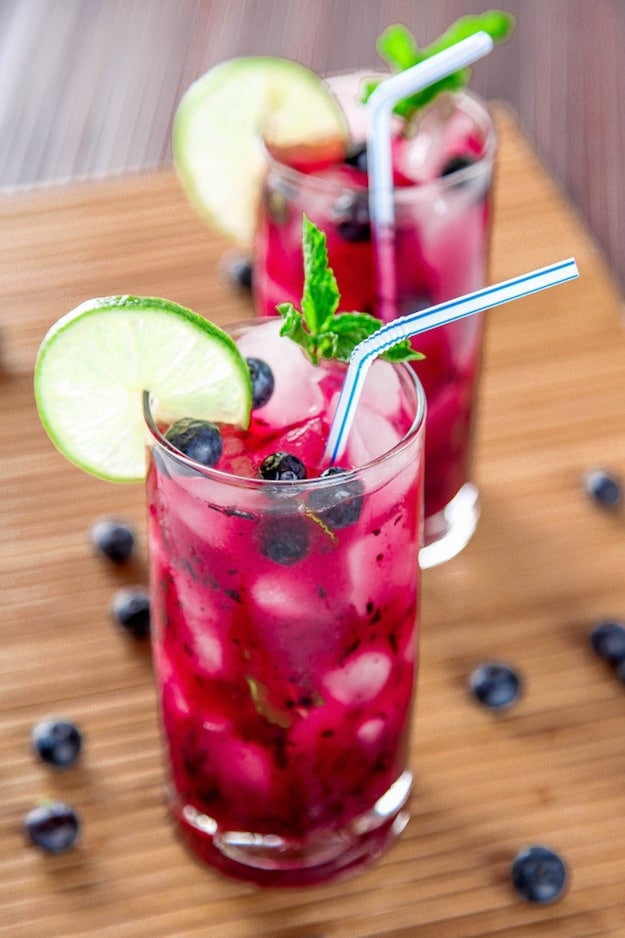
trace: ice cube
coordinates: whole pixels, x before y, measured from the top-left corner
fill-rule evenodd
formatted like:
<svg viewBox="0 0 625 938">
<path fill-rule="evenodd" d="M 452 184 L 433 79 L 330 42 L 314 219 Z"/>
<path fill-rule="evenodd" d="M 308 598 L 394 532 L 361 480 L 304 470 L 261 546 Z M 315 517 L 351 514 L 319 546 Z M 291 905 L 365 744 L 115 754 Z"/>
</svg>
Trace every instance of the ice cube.
<svg viewBox="0 0 625 938">
<path fill-rule="evenodd" d="M 449 99 L 445 98 L 438 99 L 427 109 L 418 115 L 418 127 L 415 132 L 406 136 L 406 145 L 398 156 L 399 168 L 404 175 L 418 183 L 424 183 L 437 178 L 445 146 L 447 130 L 446 125 L 450 116 Z"/>
<path fill-rule="evenodd" d="M 416 546 L 400 524 L 396 525 L 390 520 L 385 524 L 362 537 L 350 545 L 347 560 L 347 565 L 351 578 L 352 587 L 349 599 L 361 615 L 365 615 L 373 592 L 380 587 L 375 582 L 383 584 L 386 596 L 393 597 L 414 592 L 417 572 L 417 551 Z M 363 571 L 367 571 L 367 575 L 363 577 Z"/>
<path fill-rule="evenodd" d="M 385 728 L 385 721 L 380 718 L 376 718 L 364 721 L 357 731 L 357 736 L 360 741 L 368 745 L 375 745 L 382 735 Z"/>
<path fill-rule="evenodd" d="M 217 635 L 211 632 L 204 618 L 199 624 L 192 615 L 190 625 L 190 629 L 194 638 L 194 651 L 197 658 L 197 663 L 206 674 L 217 675 L 222 671 L 224 661 L 223 646 Z"/>
<path fill-rule="evenodd" d="M 178 716 L 188 716 L 191 711 L 191 707 L 184 694 L 176 675 L 174 667 L 162 644 L 156 644 L 154 648 L 154 668 L 161 691 L 164 708 Z"/>
<path fill-rule="evenodd" d="M 283 427 L 319 414 L 324 410 L 325 402 L 320 383 L 323 377 L 323 371 L 312 364 L 298 345 L 290 340 L 280 336 L 281 319 L 274 319 L 246 333 L 236 341 L 244 357 L 256 357 L 266 362 L 273 371 L 275 386 L 274 393 L 266 404 L 254 412 L 271 426 Z"/>
<path fill-rule="evenodd" d="M 361 466 L 377 458 L 397 445 L 401 438 L 401 434 L 386 417 L 382 416 L 361 400 L 356 411 L 354 422 L 348 438 L 347 449 L 347 458 L 352 466 Z"/>
<path fill-rule="evenodd" d="M 231 602 L 222 590 L 209 584 L 201 583 L 193 577 L 178 571 L 176 578 L 176 586 L 178 606 L 175 612 L 175 618 L 170 621 L 165 631 L 164 643 L 171 653 L 181 656 L 188 666 L 211 676 L 221 675 L 224 669 L 224 649 L 219 627 L 224 617 L 223 605 Z"/>
<path fill-rule="evenodd" d="M 384 73 L 380 73 L 370 70 L 346 72 L 330 76 L 325 79 L 341 107 L 348 123 L 351 139 L 358 143 L 366 139 L 371 117 L 371 109 L 364 106 L 362 102 L 362 93 L 368 81 L 375 77 L 382 78 L 389 76 Z M 392 115 L 392 128 L 393 134 L 399 132 L 403 125 L 403 121 Z"/>
<path fill-rule="evenodd" d="M 162 652 L 155 657 L 155 669 L 161 690 L 162 706 L 163 711 L 167 716 L 168 721 L 172 720 L 181 721 L 192 713 L 192 707 L 174 670 Z"/>
<path fill-rule="evenodd" d="M 270 793 L 271 777 L 271 754 L 257 744 L 222 735 L 211 740 L 211 745 L 214 749 L 215 765 L 219 767 L 219 772 L 224 783 L 233 791 L 247 790 L 254 793 L 255 798 L 265 797 Z"/>
<path fill-rule="evenodd" d="M 401 399 L 401 385 L 399 375 L 395 367 L 389 362 L 377 358 L 370 368 L 366 378 L 361 397 L 361 404 L 369 406 L 372 410 L 385 417 L 392 418 L 397 414 L 398 403 Z"/>
<path fill-rule="evenodd" d="M 280 659 L 300 673 L 308 670 L 310 662 L 320 662 L 331 653 L 338 637 L 329 623 L 339 622 L 345 605 L 346 587 L 340 575 L 332 582 L 333 592 L 320 595 L 317 578 L 296 577 L 289 571 L 280 570 L 259 575 L 250 586 L 249 604 L 250 616 L 265 648 L 273 650 L 276 660 Z"/>
<path fill-rule="evenodd" d="M 388 656 L 378 651 L 369 651 L 350 658 L 342 667 L 329 672 L 325 676 L 323 682 L 326 691 L 336 700 L 346 705 L 355 706 L 366 703 L 374 699 L 384 687 L 390 675 L 392 664 Z"/>
<path fill-rule="evenodd" d="M 229 736 L 231 732 L 232 725 L 232 721 L 220 713 L 208 713 L 204 711 L 202 722 L 202 730 L 212 734 L 223 734 Z"/>
</svg>

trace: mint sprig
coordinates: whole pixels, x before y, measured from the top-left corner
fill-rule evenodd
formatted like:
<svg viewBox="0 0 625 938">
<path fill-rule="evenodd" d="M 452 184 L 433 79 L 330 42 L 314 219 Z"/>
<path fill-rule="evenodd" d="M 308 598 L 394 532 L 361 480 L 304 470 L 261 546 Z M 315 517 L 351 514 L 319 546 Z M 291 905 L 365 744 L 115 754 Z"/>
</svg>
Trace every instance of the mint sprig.
<svg viewBox="0 0 625 938">
<path fill-rule="evenodd" d="M 420 48 L 411 32 L 402 24 L 393 24 L 384 31 L 377 41 L 377 52 L 388 64 L 392 72 L 403 71 L 438 53 L 477 32 L 482 31 L 487 32 L 496 43 L 504 41 L 509 37 L 515 27 L 515 18 L 509 13 L 498 10 L 491 10 L 482 14 L 465 16 L 459 19 L 429 46 Z M 471 69 L 465 68 L 457 71 L 399 102 L 394 109 L 395 113 L 407 120 L 417 111 L 424 107 L 443 91 L 455 91 L 466 86 L 470 80 Z M 367 81 L 363 94 L 363 101 L 367 100 L 383 79 Z"/>
<path fill-rule="evenodd" d="M 304 285 L 300 311 L 290 302 L 279 304 L 276 308 L 284 320 L 280 332 L 301 346 L 315 365 L 323 359 L 334 359 L 348 363 L 352 351 L 361 341 L 381 327 L 381 322 L 374 316 L 361 312 L 337 312 L 340 299 L 340 294 L 335 276 L 329 265 L 326 235 L 304 214 L 302 226 L 302 238 L 304 269 Z M 394 362 L 423 359 L 424 355 L 415 351 L 408 340 L 402 340 L 385 352 L 381 357 Z"/>
</svg>

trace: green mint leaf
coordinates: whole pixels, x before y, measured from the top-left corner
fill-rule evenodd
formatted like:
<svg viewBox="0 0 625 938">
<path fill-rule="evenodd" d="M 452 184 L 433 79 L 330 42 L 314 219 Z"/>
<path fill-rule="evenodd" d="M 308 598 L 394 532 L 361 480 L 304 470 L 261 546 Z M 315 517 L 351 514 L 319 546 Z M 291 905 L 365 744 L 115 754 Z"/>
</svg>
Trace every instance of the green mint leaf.
<svg viewBox="0 0 625 938">
<path fill-rule="evenodd" d="M 329 265 L 325 234 L 304 215 L 302 229 L 302 238 L 305 279 L 300 311 L 290 302 L 279 304 L 276 308 L 283 320 L 280 332 L 301 346 L 315 365 L 323 359 L 335 359 L 347 363 L 355 346 L 378 329 L 381 324 L 377 318 L 367 313 L 353 312 L 336 313 L 340 298 L 336 279 Z M 404 361 L 420 359 L 424 356 L 415 351 L 408 340 L 403 340 L 381 356 L 390 361 Z"/>
<path fill-rule="evenodd" d="M 253 704 L 258 714 L 264 717 L 267 721 L 280 727 L 286 729 L 291 725 L 293 718 L 291 713 L 281 705 L 274 704 L 269 698 L 267 687 L 255 678 L 248 674 L 245 678 L 248 685 Z"/>
<path fill-rule="evenodd" d="M 410 340 L 406 339 L 397 343 L 386 351 L 382 357 L 389 362 L 401 362 L 423 360 L 426 356 L 422 353 L 415 350 L 411 345 Z"/>
<path fill-rule="evenodd" d="M 317 335 L 327 330 L 337 309 L 340 296 L 336 279 L 328 261 L 326 234 L 304 215 L 303 220 L 302 235 L 304 270 L 304 288 L 302 298 L 302 312 L 307 325 L 312 335 Z"/>
<path fill-rule="evenodd" d="M 377 41 L 377 50 L 380 56 L 386 61 L 393 71 L 403 71 L 417 64 L 425 58 L 424 53 L 419 49 L 413 36 L 406 26 L 402 24 L 393 24 L 385 29 Z"/>
<path fill-rule="evenodd" d="M 442 35 L 425 49 L 426 56 L 431 56 L 479 31 L 483 31 L 489 34 L 494 42 L 501 42 L 508 38 L 514 28 L 515 20 L 511 14 L 497 10 L 491 10 L 481 14 L 464 16 L 451 25 Z"/>
<path fill-rule="evenodd" d="M 304 328 L 302 315 L 290 301 L 277 305 L 276 309 L 283 321 L 280 331 L 281 335 L 286 336 L 307 350 L 310 335 Z"/>
<path fill-rule="evenodd" d="M 329 265 L 326 235 L 303 214 L 302 231 L 302 244 L 304 271 L 304 285 L 300 311 L 291 303 L 279 304 L 276 308 L 284 321 L 281 328 L 281 335 L 288 336 L 304 349 L 313 363 L 318 364 L 321 358 L 334 358 L 336 342 L 332 327 L 335 312 L 338 306 L 340 296 L 335 276 Z"/>
<path fill-rule="evenodd" d="M 340 361 L 347 362 L 355 346 L 380 328 L 381 324 L 380 320 L 370 314 L 357 312 L 338 313 L 334 319 L 334 328 L 337 338 L 336 352 L 335 357 Z M 409 340 L 402 340 L 384 353 L 381 357 L 394 362 L 423 359 L 423 355 L 412 348 Z"/>
<path fill-rule="evenodd" d="M 366 313 L 347 312 L 336 314 L 334 325 L 334 329 L 337 336 L 336 356 L 339 361 L 347 362 L 354 348 L 381 325 L 380 321 Z"/>
<path fill-rule="evenodd" d="M 506 12 L 498 10 L 490 10 L 482 14 L 465 16 L 456 21 L 437 39 L 427 47 L 420 48 L 409 30 L 403 24 L 395 24 L 387 28 L 378 39 L 377 48 L 380 55 L 388 64 L 393 72 L 402 71 L 438 53 L 477 32 L 482 31 L 487 32 L 496 43 L 504 41 L 509 37 L 515 27 L 515 18 Z M 468 67 L 450 75 L 398 103 L 394 110 L 398 115 L 407 120 L 417 111 L 426 106 L 441 92 L 458 90 L 469 83 L 471 71 Z M 373 80 L 366 83 L 362 96 L 363 102 L 367 100 L 380 82 Z"/>
</svg>

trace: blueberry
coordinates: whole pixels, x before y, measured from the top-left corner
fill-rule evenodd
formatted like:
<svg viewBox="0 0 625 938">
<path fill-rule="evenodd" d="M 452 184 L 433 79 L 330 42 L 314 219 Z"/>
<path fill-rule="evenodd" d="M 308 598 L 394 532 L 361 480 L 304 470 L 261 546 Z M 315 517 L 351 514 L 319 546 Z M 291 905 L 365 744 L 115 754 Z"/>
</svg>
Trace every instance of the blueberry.
<svg viewBox="0 0 625 938">
<path fill-rule="evenodd" d="M 554 851 L 544 846 L 536 845 L 522 850 L 515 858 L 512 865 L 512 881 L 518 893 L 527 901 L 544 904 L 553 902 L 560 898 L 565 889 L 567 881 L 567 868 L 561 857 Z"/>
<path fill-rule="evenodd" d="M 309 535 L 308 526 L 304 518 L 292 517 L 268 519 L 262 526 L 260 532 L 260 550 L 263 555 L 274 562 L 284 566 L 290 566 L 303 558 L 307 553 L 309 546 Z"/>
<path fill-rule="evenodd" d="M 316 515 L 329 527 L 335 530 L 344 528 L 358 521 L 361 513 L 364 497 L 362 485 L 358 479 L 352 479 L 339 486 L 326 490 L 316 490 L 310 494 L 309 506 Z M 321 478 L 339 475 L 346 471 L 340 467 L 332 466 L 322 472 Z"/>
<path fill-rule="evenodd" d="M 366 142 L 361 142 L 363 143 L 354 144 L 350 147 L 345 158 L 344 162 L 361 172 L 366 173 L 368 172 L 367 152 L 367 146 Z"/>
<path fill-rule="evenodd" d="M 221 433 L 217 425 L 209 421 L 191 418 L 182 418 L 168 428 L 164 437 L 177 449 L 185 455 L 204 466 L 211 467 L 217 463 L 221 456 L 223 448 L 223 442 Z"/>
<path fill-rule="evenodd" d="M 148 635 L 150 631 L 150 603 L 149 594 L 143 589 L 139 587 L 125 587 L 115 593 L 111 606 L 111 613 L 114 619 L 125 629 L 136 638 L 142 638 Z"/>
<path fill-rule="evenodd" d="M 236 256 L 228 259 L 224 267 L 224 271 L 227 278 L 233 285 L 247 292 L 251 292 L 253 285 L 253 263 L 251 258 Z"/>
<path fill-rule="evenodd" d="M 125 522 L 111 518 L 100 518 L 92 525 L 90 533 L 91 541 L 95 548 L 115 563 L 120 565 L 128 561 L 132 553 L 135 543 L 135 534 L 130 525 Z"/>
<path fill-rule="evenodd" d="M 74 764 L 81 750 L 82 744 L 82 739 L 80 731 L 74 724 L 67 720 L 58 718 L 48 718 L 37 722 L 32 731 L 31 738 L 34 751 L 44 761 L 58 768 L 67 768 Z"/>
<path fill-rule="evenodd" d="M 613 664 L 617 664 L 625 660 L 625 624 L 615 620 L 604 620 L 594 627 L 590 635 L 590 642 L 595 652 L 601 657 Z"/>
<path fill-rule="evenodd" d="M 365 242 L 371 240 L 371 230 L 367 194 L 363 189 L 363 192 L 353 193 L 346 193 L 337 199 L 332 208 L 332 219 L 334 226 L 341 238 L 350 242 Z"/>
<path fill-rule="evenodd" d="M 590 497 L 600 506 L 607 509 L 615 509 L 621 504 L 622 498 L 622 488 L 620 480 L 612 473 L 604 469 L 599 468 L 591 470 L 587 473 L 584 479 L 584 487 L 587 494 Z"/>
<path fill-rule="evenodd" d="M 75 810 L 68 805 L 61 802 L 55 801 L 32 809 L 25 818 L 24 825 L 25 832 L 30 841 L 50 853 L 61 853 L 74 845 L 78 837 L 80 829 L 80 822 Z"/>
<path fill-rule="evenodd" d="M 252 382 L 252 408 L 255 409 L 263 406 L 268 402 L 272 395 L 274 390 L 274 378 L 273 373 L 270 367 L 267 363 L 260 359 L 249 356 L 246 360 L 249 369 Z"/>
<path fill-rule="evenodd" d="M 508 665 L 498 662 L 488 662 L 479 666 L 471 673 L 469 681 L 470 690 L 476 699 L 487 708 L 499 710 L 511 706 L 518 698 L 521 692 L 521 681 L 519 675 Z"/>
<path fill-rule="evenodd" d="M 259 474 L 261 478 L 272 481 L 292 481 L 306 479 L 306 468 L 299 458 L 286 452 L 276 452 L 266 457 L 261 464 L 259 468 Z"/>
<path fill-rule="evenodd" d="M 450 157 L 441 169 L 440 176 L 443 177 L 450 175 L 460 170 L 467 168 L 475 163 L 475 159 L 468 155 L 461 154 Z"/>
</svg>

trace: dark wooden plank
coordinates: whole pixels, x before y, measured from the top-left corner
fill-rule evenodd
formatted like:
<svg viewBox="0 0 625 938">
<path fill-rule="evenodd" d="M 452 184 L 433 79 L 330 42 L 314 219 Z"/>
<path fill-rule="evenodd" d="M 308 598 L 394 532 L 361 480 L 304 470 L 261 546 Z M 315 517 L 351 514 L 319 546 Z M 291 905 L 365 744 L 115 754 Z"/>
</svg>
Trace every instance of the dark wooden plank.
<svg viewBox="0 0 625 938">
<path fill-rule="evenodd" d="M 4 0 L 0 5 L 0 187 L 156 166 L 171 161 L 170 134 L 174 111 L 184 89 L 208 67 L 230 56 L 265 53 L 293 57 L 323 73 L 375 63 L 374 39 L 389 22 L 405 21 L 426 44 L 458 16 L 485 9 L 478 0 L 447 0 L 443 4 L 422 0 L 270 0 L 105 0 Z M 473 87 L 482 96 L 509 100 L 544 161 L 577 206 L 605 252 L 621 284 L 625 284 L 625 261 L 621 247 L 625 239 L 625 175 L 622 171 L 625 125 L 618 85 L 625 39 L 625 5 L 619 0 L 509 0 L 503 6 L 519 18 L 514 41 L 475 67 Z"/>
</svg>

